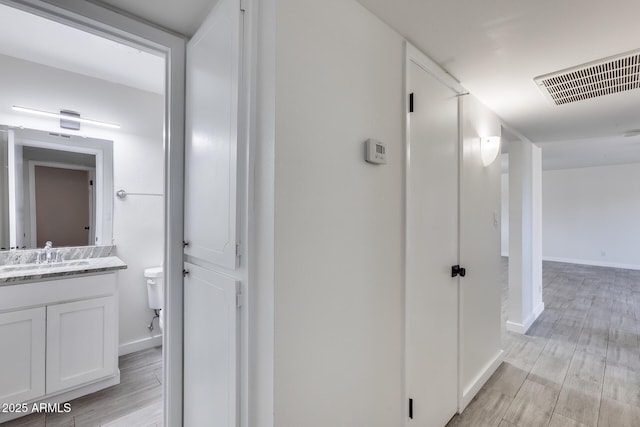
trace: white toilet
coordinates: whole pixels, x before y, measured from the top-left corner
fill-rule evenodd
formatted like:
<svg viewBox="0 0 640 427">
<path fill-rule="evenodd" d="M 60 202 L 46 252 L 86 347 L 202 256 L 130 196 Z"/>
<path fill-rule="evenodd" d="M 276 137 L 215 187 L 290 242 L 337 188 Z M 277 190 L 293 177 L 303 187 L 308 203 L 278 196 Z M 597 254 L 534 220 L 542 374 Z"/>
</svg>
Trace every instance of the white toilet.
<svg viewBox="0 0 640 427">
<path fill-rule="evenodd" d="M 159 326 L 161 331 L 163 331 L 164 321 L 164 312 L 163 275 L 163 271 L 162 267 L 156 267 L 152 268 L 148 268 L 144 270 L 144 277 L 145 275 L 148 294 L 148 303 L 150 309 L 154 310 L 155 314 L 148 326 L 149 330 L 153 332 L 153 321 L 157 316 L 159 319 Z"/>
</svg>

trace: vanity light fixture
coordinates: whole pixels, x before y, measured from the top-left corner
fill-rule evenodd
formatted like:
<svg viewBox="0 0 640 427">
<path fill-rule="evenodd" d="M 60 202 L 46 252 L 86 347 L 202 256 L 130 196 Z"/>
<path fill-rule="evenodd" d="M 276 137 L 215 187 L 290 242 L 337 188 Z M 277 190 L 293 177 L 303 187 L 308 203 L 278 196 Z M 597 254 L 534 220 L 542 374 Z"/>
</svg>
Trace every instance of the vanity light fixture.
<svg viewBox="0 0 640 427">
<path fill-rule="evenodd" d="M 487 137 L 481 137 L 480 142 L 480 147 L 481 155 L 483 166 L 487 167 L 493 163 L 497 157 L 500 151 L 501 139 L 499 136 L 491 136 Z"/>
<path fill-rule="evenodd" d="M 114 129 L 119 129 L 121 125 L 105 122 L 89 119 L 79 117 L 79 114 L 77 117 L 69 114 L 49 112 L 35 109 L 18 106 L 13 105 L 12 109 L 16 111 L 28 113 L 47 117 L 56 118 L 66 121 L 70 121 L 80 123 L 85 123 L 95 125 L 102 126 Z"/>
</svg>

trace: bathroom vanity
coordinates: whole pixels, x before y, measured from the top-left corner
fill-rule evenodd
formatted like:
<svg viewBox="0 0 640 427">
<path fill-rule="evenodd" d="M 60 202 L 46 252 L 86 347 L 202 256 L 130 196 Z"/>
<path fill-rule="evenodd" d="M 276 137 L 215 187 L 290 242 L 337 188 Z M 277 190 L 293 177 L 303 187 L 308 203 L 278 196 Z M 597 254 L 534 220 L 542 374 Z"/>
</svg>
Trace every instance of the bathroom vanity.
<svg viewBox="0 0 640 427">
<path fill-rule="evenodd" d="M 114 256 L 100 256 L 46 264 L 24 263 L 0 263 L 0 423 L 26 414 L 14 411 L 19 405 L 30 410 L 34 402 L 61 403 L 119 383 L 118 356 L 118 319 L 117 270 L 126 268 L 126 264 Z"/>
</svg>

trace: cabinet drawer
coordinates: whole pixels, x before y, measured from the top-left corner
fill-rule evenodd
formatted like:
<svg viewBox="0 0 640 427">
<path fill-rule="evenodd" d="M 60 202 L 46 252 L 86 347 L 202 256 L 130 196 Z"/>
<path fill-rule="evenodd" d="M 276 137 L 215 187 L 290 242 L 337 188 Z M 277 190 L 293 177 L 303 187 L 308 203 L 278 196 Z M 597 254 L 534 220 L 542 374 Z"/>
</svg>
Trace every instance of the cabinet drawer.
<svg viewBox="0 0 640 427">
<path fill-rule="evenodd" d="M 8 310 L 46 305 L 66 301 L 85 299 L 116 294 L 116 274 L 111 272 L 106 274 L 81 276 L 35 282 L 20 283 L 0 287 L 0 312 Z"/>
</svg>

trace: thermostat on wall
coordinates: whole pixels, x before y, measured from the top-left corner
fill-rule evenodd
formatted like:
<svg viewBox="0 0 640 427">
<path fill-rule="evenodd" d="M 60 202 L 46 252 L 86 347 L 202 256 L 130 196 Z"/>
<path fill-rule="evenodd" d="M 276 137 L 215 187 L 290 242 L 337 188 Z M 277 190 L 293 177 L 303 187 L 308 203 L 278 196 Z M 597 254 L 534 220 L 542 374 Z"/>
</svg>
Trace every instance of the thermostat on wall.
<svg viewBox="0 0 640 427">
<path fill-rule="evenodd" d="M 368 139 L 365 143 L 365 160 L 370 163 L 377 164 L 386 164 L 386 146 L 381 142 L 374 139 Z"/>
</svg>

